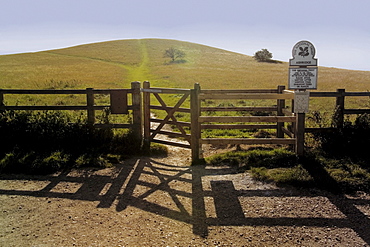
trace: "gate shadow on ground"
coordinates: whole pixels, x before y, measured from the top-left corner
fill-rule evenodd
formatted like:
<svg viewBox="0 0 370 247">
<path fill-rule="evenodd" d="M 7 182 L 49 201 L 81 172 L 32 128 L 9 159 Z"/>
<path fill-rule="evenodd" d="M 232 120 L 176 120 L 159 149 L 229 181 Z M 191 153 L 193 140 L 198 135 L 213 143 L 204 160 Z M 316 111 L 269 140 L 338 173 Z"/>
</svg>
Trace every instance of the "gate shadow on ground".
<svg viewBox="0 0 370 247">
<path fill-rule="evenodd" d="M 228 180 L 212 180 L 213 175 L 219 176 L 234 173 L 234 168 L 208 168 L 204 166 L 192 166 L 188 167 L 165 164 L 148 158 L 131 160 L 117 167 L 115 175 L 101 175 L 94 173 L 84 176 L 70 176 L 70 170 L 54 176 L 1 175 L 0 180 L 16 180 L 41 181 L 47 184 L 42 188 L 29 190 L 22 188 L 9 190 L 5 188 L 0 189 L 0 195 L 16 195 L 53 198 L 63 198 L 75 200 L 94 201 L 100 202 L 97 207 L 104 208 L 116 207 L 117 212 L 123 211 L 130 206 L 165 217 L 192 225 L 194 234 L 204 237 L 208 236 L 208 228 L 212 226 L 295 226 L 348 228 L 353 230 L 370 246 L 370 236 L 367 231 L 370 227 L 370 218 L 359 210 L 357 206 L 370 206 L 370 200 L 350 199 L 342 194 L 322 193 L 317 191 L 313 193 L 308 191 L 262 190 L 236 189 L 232 181 Z M 256 217 L 248 216 L 239 198 L 248 199 L 256 197 L 267 198 L 281 198 L 326 197 L 333 207 L 336 207 L 344 217 L 268 217 L 262 216 Z M 79 184 L 79 188 L 72 192 L 59 191 L 54 189 L 62 183 L 66 184 L 70 183 Z M 205 201 L 212 197 L 214 212 L 211 217 Z M 171 207 L 163 203 L 163 198 L 155 200 L 157 195 L 165 195 L 167 200 L 173 202 Z M 209 188 L 205 189 L 204 181 L 208 176 L 209 182 Z M 253 206 L 250 210 L 259 210 Z M 186 186 L 175 186 L 181 183 Z"/>
</svg>

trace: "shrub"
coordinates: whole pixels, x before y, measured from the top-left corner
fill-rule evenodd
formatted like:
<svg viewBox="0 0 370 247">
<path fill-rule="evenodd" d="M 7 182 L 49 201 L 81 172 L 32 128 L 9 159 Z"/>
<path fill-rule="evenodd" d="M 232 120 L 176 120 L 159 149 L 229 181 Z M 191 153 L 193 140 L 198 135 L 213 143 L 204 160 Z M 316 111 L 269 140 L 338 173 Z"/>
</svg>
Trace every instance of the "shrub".
<svg viewBox="0 0 370 247">
<path fill-rule="evenodd" d="M 363 114 L 359 115 L 353 123 L 348 121 L 344 124 L 343 128 L 337 128 L 330 131 L 314 133 L 314 139 L 320 142 L 320 147 L 323 152 L 331 157 L 343 158 L 344 157 L 350 157 L 357 160 L 369 160 L 370 158 L 368 154 L 368 146 L 370 142 L 370 114 Z"/>
<path fill-rule="evenodd" d="M 74 119 L 66 113 L 50 111 L 35 112 L 21 111 L 5 111 L 0 113 L 0 135 L 3 139 L 0 143 L 0 172 L 33 173 L 49 173 L 72 166 L 83 166 L 87 165 L 96 166 L 109 165 L 108 161 L 101 161 L 109 154 L 117 154 L 121 156 L 131 155 L 140 152 L 140 141 L 135 139 L 131 132 L 115 132 L 111 129 L 100 129 L 89 127 L 84 119 L 80 116 Z M 81 156 L 86 158 L 81 160 Z"/>
</svg>

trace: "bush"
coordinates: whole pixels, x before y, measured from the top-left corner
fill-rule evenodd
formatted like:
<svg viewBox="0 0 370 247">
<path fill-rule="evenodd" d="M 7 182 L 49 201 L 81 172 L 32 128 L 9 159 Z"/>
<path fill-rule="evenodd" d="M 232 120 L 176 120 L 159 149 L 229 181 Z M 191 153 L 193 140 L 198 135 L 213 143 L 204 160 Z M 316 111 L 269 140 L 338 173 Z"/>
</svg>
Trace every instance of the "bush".
<svg viewBox="0 0 370 247">
<path fill-rule="evenodd" d="M 50 111 L 35 112 L 23 111 L 5 111 L 0 113 L 0 135 L 3 139 L 0 143 L 0 172 L 35 173 L 49 173 L 69 167 L 90 165 L 93 166 L 101 166 L 110 162 L 101 161 L 109 154 L 117 154 L 123 156 L 134 154 L 140 152 L 140 142 L 134 138 L 131 132 L 115 132 L 111 129 L 100 129 L 89 127 L 84 119 L 80 116 L 72 120 L 71 116 L 65 113 Z"/>
<path fill-rule="evenodd" d="M 320 146 L 321 150 L 327 155 L 331 157 L 341 158 L 345 157 L 349 157 L 353 159 L 360 160 L 369 160 L 370 158 L 368 152 L 370 140 L 370 114 L 363 114 L 359 115 L 353 123 L 348 121 L 344 124 L 343 128 L 337 128 L 330 131 L 314 133 L 314 139 L 320 142 Z"/>
</svg>

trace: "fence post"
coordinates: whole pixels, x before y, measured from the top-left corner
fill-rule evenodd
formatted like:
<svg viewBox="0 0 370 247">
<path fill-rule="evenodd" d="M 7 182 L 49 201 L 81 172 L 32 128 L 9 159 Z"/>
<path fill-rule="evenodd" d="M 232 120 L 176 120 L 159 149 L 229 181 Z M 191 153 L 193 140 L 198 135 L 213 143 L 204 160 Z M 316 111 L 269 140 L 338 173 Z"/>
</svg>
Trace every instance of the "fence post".
<svg viewBox="0 0 370 247">
<path fill-rule="evenodd" d="M 342 128 L 344 124 L 344 117 L 345 93 L 345 89 L 337 89 L 337 92 L 338 94 L 336 98 L 335 119 L 335 124 L 337 128 Z"/>
<path fill-rule="evenodd" d="M 143 146 L 144 150 L 149 150 L 150 148 L 150 104 L 150 93 L 148 92 L 143 92 L 143 109 L 144 121 L 143 119 L 144 125 L 144 141 Z M 149 89 L 150 87 L 150 82 L 148 81 L 144 81 L 143 85 L 143 89 Z"/>
<path fill-rule="evenodd" d="M 95 117 L 94 102 L 94 97 L 93 88 L 88 88 L 86 89 L 87 101 L 87 121 L 88 125 L 92 127 L 94 125 L 95 121 Z"/>
<path fill-rule="evenodd" d="M 305 123 L 305 113 L 296 113 L 295 136 L 296 140 L 295 147 L 295 151 L 297 155 L 303 155 L 304 153 L 304 147 Z"/>
<path fill-rule="evenodd" d="M 190 99 L 191 101 L 191 145 L 192 160 L 192 164 L 196 164 L 199 163 L 202 158 L 201 149 L 200 139 L 201 137 L 201 133 L 199 121 L 200 111 L 200 107 L 199 94 L 201 89 L 199 84 L 195 82 L 194 87 L 194 89 L 191 89 Z"/>
<path fill-rule="evenodd" d="M 133 119 L 133 132 L 136 139 L 142 141 L 142 107 L 141 90 L 140 82 L 136 81 L 131 83 L 131 89 L 133 90 L 132 95 L 132 99 Z"/>
<path fill-rule="evenodd" d="M 4 95 L 2 91 L 2 89 L 0 89 L 0 112 L 5 110 L 4 107 L 5 103 L 4 105 Z"/>
<path fill-rule="evenodd" d="M 285 99 L 278 99 L 277 102 L 277 116 L 284 116 L 283 110 L 285 107 Z M 277 123 L 277 132 L 276 134 L 277 138 L 284 138 L 284 133 L 282 129 L 284 127 L 284 123 L 282 121 L 281 123 Z M 278 89 L 278 93 L 281 94 L 283 93 L 283 90 L 285 90 L 285 86 L 279 85 L 277 91 Z"/>
</svg>

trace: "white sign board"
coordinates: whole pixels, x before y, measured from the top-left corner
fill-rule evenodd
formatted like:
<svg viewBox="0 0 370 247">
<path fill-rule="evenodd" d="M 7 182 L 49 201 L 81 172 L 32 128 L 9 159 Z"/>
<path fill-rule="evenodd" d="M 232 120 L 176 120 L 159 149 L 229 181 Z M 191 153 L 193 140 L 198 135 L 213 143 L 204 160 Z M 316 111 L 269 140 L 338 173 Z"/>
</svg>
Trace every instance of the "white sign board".
<svg viewBox="0 0 370 247">
<path fill-rule="evenodd" d="M 293 59 L 290 59 L 290 66 L 317 66 L 317 60 L 318 59 L 314 58 L 315 54 L 315 48 L 311 42 L 307 41 L 299 41 L 293 48 L 292 53 Z"/>
<path fill-rule="evenodd" d="M 289 89 L 317 89 L 317 67 L 312 67 L 314 68 L 289 68 Z"/>
<path fill-rule="evenodd" d="M 295 91 L 294 102 L 294 113 L 308 113 L 309 111 L 309 91 Z"/>
</svg>

